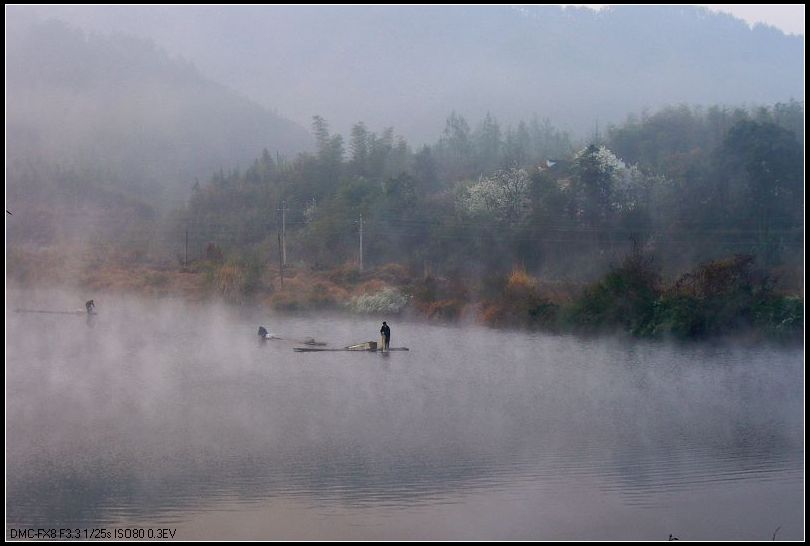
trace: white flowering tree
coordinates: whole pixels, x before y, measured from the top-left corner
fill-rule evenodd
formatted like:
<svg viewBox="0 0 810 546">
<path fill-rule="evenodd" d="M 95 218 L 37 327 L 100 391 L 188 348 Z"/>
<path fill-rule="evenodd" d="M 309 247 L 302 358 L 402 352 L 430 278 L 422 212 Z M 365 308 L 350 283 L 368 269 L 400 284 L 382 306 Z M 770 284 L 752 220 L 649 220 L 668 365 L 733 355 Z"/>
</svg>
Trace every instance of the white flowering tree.
<svg viewBox="0 0 810 546">
<path fill-rule="evenodd" d="M 642 173 L 636 165 L 627 165 L 605 146 L 590 145 L 576 154 L 575 158 L 576 186 L 576 197 L 579 202 L 578 214 L 591 224 L 601 224 L 614 213 L 628 212 L 639 206 L 652 181 Z"/>
<path fill-rule="evenodd" d="M 526 170 L 513 168 L 499 171 L 488 177 L 481 177 L 478 182 L 467 187 L 460 197 L 458 203 L 459 208 L 463 214 L 474 217 L 483 218 L 489 218 L 504 222 L 515 223 L 525 218 L 529 210 L 530 204 L 529 192 L 530 186 L 530 178 Z"/>
</svg>

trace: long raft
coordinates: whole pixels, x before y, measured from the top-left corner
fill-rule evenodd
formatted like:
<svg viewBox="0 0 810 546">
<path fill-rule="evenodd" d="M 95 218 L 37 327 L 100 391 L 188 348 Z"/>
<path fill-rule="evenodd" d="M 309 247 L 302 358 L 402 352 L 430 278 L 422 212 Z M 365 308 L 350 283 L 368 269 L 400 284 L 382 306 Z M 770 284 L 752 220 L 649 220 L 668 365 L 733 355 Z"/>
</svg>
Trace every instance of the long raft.
<svg viewBox="0 0 810 546">
<path fill-rule="evenodd" d="M 300 343 L 305 345 L 318 347 L 322 347 L 327 345 L 327 343 L 318 341 L 312 338 L 309 338 L 305 340 L 300 340 L 287 338 L 278 336 L 269 333 L 259 339 L 266 340 L 276 340 L 291 341 L 296 343 Z"/>
<path fill-rule="evenodd" d="M 90 312 L 83 310 L 70 311 L 52 310 L 24 309 L 18 308 L 13 311 L 19 313 L 30 313 L 49 314 L 72 315 L 82 316 L 85 315 L 95 315 L 98 313 L 95 311 L 90 311 Z"/>
<path fill-rule="evenodd" d="M 395 347 L 384 349 L 378 346 L 377 342 L 371 341 L 340 348 L 301 347 L 296 347 L 292 350 L 296 352 L 336 352 L 353 351 L 376 352 L 401 351 L 409 351 L 409 348 L 405 347 Z"/>
</svg>

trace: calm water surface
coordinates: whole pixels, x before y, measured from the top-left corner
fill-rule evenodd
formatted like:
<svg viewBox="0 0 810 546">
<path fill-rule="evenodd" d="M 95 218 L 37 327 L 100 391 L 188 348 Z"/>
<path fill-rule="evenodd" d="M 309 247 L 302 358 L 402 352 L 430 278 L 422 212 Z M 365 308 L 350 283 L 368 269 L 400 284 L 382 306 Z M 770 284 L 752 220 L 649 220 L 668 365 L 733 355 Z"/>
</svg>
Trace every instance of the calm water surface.
<svg viewBox="0 0 810 546">
<path fill-rule="evenodd" d="M 6 537 L 12 528 L 174 528 L 178 539 L 210 538 L 666 539 L 671 532 L 682 539 L 770 539 L 778 526 L 778 539 L 804 539 L 803 349 L 765 346 L 650 343 L 606 338 L 594 339 L 423 324 L 392 319 L 392 346 L 410 346 L 411 351 L 384 355 L 365 353 L 293 353 L 294 341 L 257 342 L 255 332 L 261 323 L 277 335 L 300 339 L 311 335 L 337 346 L 378 338 L 377 318 L 289 317 L 211 306 L 96 296 L 99 315 L 89 322 L 85 316 L 15 313 L 14 308 L 81 309 L 81 296 L 10 293 L 6 308 Z"/>
</svg>

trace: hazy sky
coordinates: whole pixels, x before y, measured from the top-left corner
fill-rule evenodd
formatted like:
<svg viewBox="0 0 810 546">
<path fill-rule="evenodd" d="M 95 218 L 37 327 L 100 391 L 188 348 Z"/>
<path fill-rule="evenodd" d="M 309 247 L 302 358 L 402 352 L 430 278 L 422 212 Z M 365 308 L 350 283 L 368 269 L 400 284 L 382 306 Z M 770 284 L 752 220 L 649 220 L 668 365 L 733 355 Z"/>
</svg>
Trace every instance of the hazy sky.
<svg viewBox="0 0 810 546">
<path fill-rule="evenodd" d="M 780 28 L 784 33 L 797 34 L 804 34 L 805 4 L 773 4 L 769 5 L 763 4 L 723 4 L 721 5 L 701 5 L 713 10 L 729 13 L 747 22 L 751 25 L 758 23 L 763 23 Z M 598 9 L 608 5 L 577 5 L 586 6 Z"/>
<path fill-rule="evenodd" d="M 151 40 L 168 54 L 191 61 L 203 74 L 306 128 L 314 114 L 324 115 L 336 132 L 346 133 L 360 119 L 376 130 L 392 125 L 413 143 L 430 142 L 441 129 L 443 117 L 454 108 L 472 120 L 490 111 L 506 126 L 535 113 L 574 133 L 591 130 L 596 110 L 601 112 L 601 122 L 616 121 L 631 111 L 673 103 L 770 103 L 804 95 L 802 84 L 790 91 L 774 91 L 783 78 L 773 78 L 755 83 L 747 76 L 739 86 L 721 87 L 729 81 L 727 76 L 705 89 L 684 84 L 672 70 L 652 79 L 648 90 L 632 84 L 615 97 L 594 88 L 583 63 L 571 63 L 567 82 L 573 91 L 557 96 L 558 89 L 541 84 L 543 76 L 524 70 L 511 71 L 519 63 L 527 61 L 508 39 L 497 47 L 511 52 L 514 62 L 499 58 L 487 74 L 473 54 L 454 60 L 452 41 L 475 34 L 475 30 L 442 25 L 438 22 L 396 19 L 408 9 L 361 7 L 296 6 L 154 5 L 97 6 L 69 5 L 6 6 L 6 11 L 36 20 L 54 17 L 87 31 L 104 33 L 119 32 Z M 786 32 L 802 34 L 788 43 L 803 41 L 804 5 L 700 5 L 704 9 L 730 13 L 728 28 L 743 26 L 730 20 L 733 16 L 752 25 L 760 21 Z M 508 9 L 489 19 L 478 6 L 456 8 L 466 23 L 493 30 Z M 791 73 L 801 83 L 801 44 Z M 477 45 L 476 54 L 487 56 L 498 50 Z M 588 95 L 593 112 L 576 105 Z M 687 72 L 701 72 L 701 65 L 683 65 Z M 769 61 L 766 67 L 778 70 L 783 64 Z M 409 44 L 405 38 L 408 34 L 422 37 Z M 414 103 L 421 105 L 418 117 L 411 112 Z M 607 5 L 579 5 L 598 9 Z M 446 53 L 438 57 L 431 47 Z M 389 32 L 385 39 L 377 33 Z M 363 44 L 378 46 L 364 49 Z M 703 74 L 710 80 L 716 75 Z"/>
<path fill-rule="evenodd" d="M 765 23 L 776 27 L 787 33 L 796 34 L 804 34 L 805 14 L 805 4 L 789 4 L 755 5 L 750 5 L 705 5 L 710 9 L 718 11 L 725 11 L 752 24 L 757 23 Z"/>
</svg>

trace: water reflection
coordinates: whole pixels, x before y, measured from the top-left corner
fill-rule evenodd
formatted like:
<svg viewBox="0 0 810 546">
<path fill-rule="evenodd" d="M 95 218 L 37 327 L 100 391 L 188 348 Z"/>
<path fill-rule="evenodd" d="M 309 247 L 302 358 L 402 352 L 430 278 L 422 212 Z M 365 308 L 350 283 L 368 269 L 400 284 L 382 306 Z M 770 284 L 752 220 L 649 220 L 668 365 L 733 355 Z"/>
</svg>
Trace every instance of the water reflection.
<svg viewBox="0 0 810 546">
<path fill-rule="evenodd" d="M 397 324 L 398 338 L 413 351 L 395 354 L 293 353 L 289 341 L 256 342 L 255 330 L 261 316 L 225 308 L 109 299 L 91 329 L 84 320 L 7 314 L 7 527 L 89 527 L 126 521 L 185 524 L 228 507 L 246 518 L 252 506 L 297 501 L 299 517 L 329 517 L 343 522 L 365 514 L 345 537 L 396 536 L 394 519 L 421 537 L 460 537 L 466 534 L 423 521 L 422 507 L 464 520 L 471 537 L 582 538 L 639 538 L 643 518 L 682 521 L 697 538 L 741 538 L 765 525 L 771 512 L 796 523 L 793 532 L 786 523 L 779 538 L 801 537 L 803 486 L 802 351 L 771 347 L 683 346 L 440 327 L 414 323 Z M 273 317 L 274 332 L 300 338 L 314 334 L 340 345 L 373 338 L 375 319 Z M 503 523 L 474 519 L 472 507 L 486 498 Z M 550 512 L 569 503 L 583 514 L 577 523 Z M 703 523 L 688 505 L 713 513 L 714 524 Z M 723 519 L 739 522 L 734 535 L 720 535 Z M 513 511 L 515 501 L 538 510 L 534 516 Z M 622 525 L 603 523 L 608 504 Z M 729 506 L 716 502 L 738 491 Z M 582 519 L 596 522 L 585 534 Z"/>
</svg>

